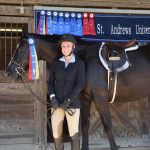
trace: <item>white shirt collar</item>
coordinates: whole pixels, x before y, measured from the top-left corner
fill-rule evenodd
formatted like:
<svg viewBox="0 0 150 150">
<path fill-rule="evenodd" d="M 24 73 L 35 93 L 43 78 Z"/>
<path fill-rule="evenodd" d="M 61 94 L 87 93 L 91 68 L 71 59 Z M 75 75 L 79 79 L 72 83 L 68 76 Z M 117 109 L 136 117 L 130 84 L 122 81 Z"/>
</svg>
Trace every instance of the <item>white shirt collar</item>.
<svg viewBox="0 0 150 150">
<path fill-rule="evenodd" d="M 69 62 L 66 62 L 65 58 L 64 57 L 64 56 L 59 59 L 60 61 L 64 61 L 66 63 L 74 63 L 75 61 L 75 55 L 73 55 Z"/>
</svg>

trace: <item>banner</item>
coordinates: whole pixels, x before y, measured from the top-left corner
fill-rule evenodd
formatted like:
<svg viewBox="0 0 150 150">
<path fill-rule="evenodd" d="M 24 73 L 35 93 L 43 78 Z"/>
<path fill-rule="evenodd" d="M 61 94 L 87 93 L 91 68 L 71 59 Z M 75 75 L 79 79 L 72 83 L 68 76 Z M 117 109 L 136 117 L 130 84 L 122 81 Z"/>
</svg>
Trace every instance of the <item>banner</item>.
<svg viewBox="0 0 150 150">
<path fill-rule="evenodd" d="M 88 12 L 75 12 L 59 11 L 55 11 L 45 10 L 44 9 L 44 14 L 50 13 L 48 14 L 52 14 L 50 16 L 46 15 L 43 15 L 47 18 L 45 20 L 46 30 L 47 28 L 46 34 L 56 34 L 61 35 L 67 33 L 69 33 L 80 37 L 86 40 L 107 41 L 127 41 L 131 39 L 132 38 L 136 38 L 138 42 L 150 42 L 150 16 L 148 15 L 130 15 L 104 14 Z M 35 28 L 37 32 L 45 30 L 44 29 L 44 23 L 42 18 L 43 14 L 41 13 L 43 10 L 35 10 Z"/>
<path fill-rule="evenodd" d="M 96 34 L 96 38 L 102 40 L 109 40 L 120 41 L 124 41 L 128 40 L 132 38 L 136 38 L 138 42 L 150 42 L 150 16 L 138 15 L 107 15 L 95 14 L 95 20 Z"/>
</svg>

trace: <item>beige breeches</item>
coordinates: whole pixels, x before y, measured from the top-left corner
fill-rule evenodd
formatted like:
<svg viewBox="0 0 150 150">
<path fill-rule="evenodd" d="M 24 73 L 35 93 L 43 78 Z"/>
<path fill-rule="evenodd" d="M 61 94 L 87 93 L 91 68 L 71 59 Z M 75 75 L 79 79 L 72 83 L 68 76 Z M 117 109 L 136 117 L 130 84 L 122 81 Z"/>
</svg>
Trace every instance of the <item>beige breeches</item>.
<svg viewBox="0 0 150 150">
<path fill-rule="evenodd" d="M 54 111 L 51 117 L 52 128 L 53 132 L 53 137 L 56 138 L 61 137 L 63 133 L 63 123 L 65 115 L 66 115 L 67 122 L 68 126 L 69 134 L 71 136 L 75 135 L 74 134 L 79 132 L 79 124 L 80 110 L 79 108 L 75 109 L 72 109 L 72 111 L 75 111 L 75 114 L 72 116 L 67 113 L 67 111 L 62 110 L 64 109 L 58 108 L 55 110 Z"/>
</svg>

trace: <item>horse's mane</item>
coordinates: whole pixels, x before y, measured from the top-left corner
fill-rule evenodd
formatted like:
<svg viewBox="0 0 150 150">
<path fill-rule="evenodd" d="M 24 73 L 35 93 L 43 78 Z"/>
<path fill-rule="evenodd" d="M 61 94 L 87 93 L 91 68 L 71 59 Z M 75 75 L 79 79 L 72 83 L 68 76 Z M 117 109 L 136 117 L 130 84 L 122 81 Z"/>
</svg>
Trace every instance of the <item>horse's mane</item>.
<svg viewBox="0 0 150 150">
<path fill-rule="evenodd" d="M 62 35 L 55 35 L 57 34 L 51 35 L 43 35 L 35 33 L 28 33 L 24 34 L 21 38 L 26 38 L 24 39 L 31 38 L 36 39 L 34 38 L 42 39 L 48 41 L 50 41 L 54 43 L 58 43 Z M 87 41 L 83 40 L 81 37 L 77 36 L 75 36 L 76 40 L 77 40 L 77 44 L 82 45 L 87 45 Z"/>
</svg>

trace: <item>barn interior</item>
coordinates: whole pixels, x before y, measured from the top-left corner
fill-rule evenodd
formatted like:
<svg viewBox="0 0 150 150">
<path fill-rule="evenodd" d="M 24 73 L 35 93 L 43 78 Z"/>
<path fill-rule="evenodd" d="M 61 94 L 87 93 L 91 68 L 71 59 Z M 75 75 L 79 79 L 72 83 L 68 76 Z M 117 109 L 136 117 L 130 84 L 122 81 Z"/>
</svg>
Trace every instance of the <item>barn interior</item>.
<svg viewBox="0 0 150 150">
<path fill-rule="evenodd" d="M 135 14 L 150 15 L 150 0 L 81 0 L 16 0 L 0 0 L 0 149 L 11 150 L 15 149 L 20 150 L 33 149 L 40 150 L 53 149 L 51 130 L 49 124 L 47 124 L 47 107 L 37 102 L 33 96 L 24 86 L 21 81 L 14 80 L 5 76 L 6 69 L 12 57 L 21 36 L 27 33 L 35 33 L 35 25 L 34 10 L 37 8 L 41 8 L 66 9 L 79 10 L 83 9 L 83 11 L 92 9 L 94 11 L 105 14 Z M 133 148 L 141 150 L 148 150 L 150 147 L 150 99 L 146 97 L 141 101 L 136 100 L 132 102 L 125 103 L 121 102 L 110 104 L 111 115 L 114 129 L 114 134 L 120 144 L 126 150 Z M 94 105 L 92 103 L 90 130 L 90 150 L 103 149 L 109 149 L 109 145 L 97 111 Z M 34 81 L 30 81 L 29 82 L 25 74 L 25 79 L 30 86 L 41 95 L 46 98 L 46 90 L 47 75 L 45 62 L 41 62 L 41 66 L 43 69 L 41 80 L 40 82 Z M 67 129 L 65 127 L 65 141 L 69 141 Z M 117 110 L 121 108 L 121 113 Z M 64 145 L 68 148 L 68 145 Z M 42 82 L 44 78 L 44 82 Z M 40 86 L 40 88 L 36 88 Z"/>
</svg>

